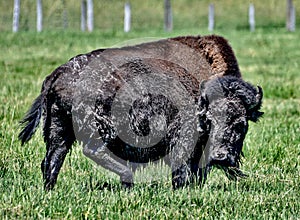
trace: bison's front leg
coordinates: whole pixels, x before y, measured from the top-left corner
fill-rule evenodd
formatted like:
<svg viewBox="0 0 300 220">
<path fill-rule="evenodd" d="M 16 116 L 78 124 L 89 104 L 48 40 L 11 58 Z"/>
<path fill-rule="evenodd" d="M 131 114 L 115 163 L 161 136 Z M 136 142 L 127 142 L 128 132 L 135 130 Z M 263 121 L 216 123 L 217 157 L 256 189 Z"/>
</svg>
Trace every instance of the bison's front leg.
<svg viewBox="0 0 300 220">
<path fill-rule="evenodd" d="M 189 184 L 189 178 L 190 174 L 188 165 L 186 164 L 182 164 L 182 165 L 173 169 L 172 167 L 172 183 L 173 189 L 176 189 L 181 188 Z"/>
<path fill-rule="evenodd" d="M 204 184 L 207 178 L 207 176 L 210 170 L 210 167 L 208 163 L 208 152 L 209 148 L 208 147 L 204 148 L 202 143 L 198 143 L 195 148 L 190 160 L 190 167 L 192 175 L 191 174 L 190 181 L 195 183 L 201 186 Z"/>
<path fill-rule="evenodd" d="M 133 174 L 131 170 L 129 168 L 116 158 L 114 158 L 112 154 L 108 148 L 107 147 L 107 143 L 98 143 L 102 141 L 91 141 L 84 145 L 83 151 L 84 155 L 91 159 L 99 165 L 106 169 L 107 169 L 115 173 L 120 176 L 121 182 L 123 187 L 126 188 L 131 188 L 133 185 Z"/>
<path fill-rule="evenodd" d="M 207 178 L 210 168 L 209 166 L 203 167 L 201 167 L 198 163 L 194 165 L 193 161 L 189 160 L 189 161 L 182 165 L 172 171 L 172 184 L 174 189 L 179 188 L 180 188 L 191 183 L 195 183 L 201 186 L 204 184 Z"/>
<path fill-rule="evenodd" d="M 190 177 L 190 182 L 193 182 L 201 186 L 204 184 L 207 178 L 207 176 L 210 170 L 210 166 L 202 167 L 198 164 L 192 164 L 191 167 L 192 167 L 191 170 L 192 175 Z M 195 168 L 196 167 L 198 168 Z"/>
<path fill-rule="evenodd" d="M 171 159 L 172 179 L 172 183 L 173 189 L 176 189 L 181 188 L 189 184 L 190 182 L 191 171 L 190 166 L 190 162 L 189 158 L 185 155 L 186 153 L 184 149 L 181 145 L 177 145 L 175 148 L 171 153 Z"/>
</svg>

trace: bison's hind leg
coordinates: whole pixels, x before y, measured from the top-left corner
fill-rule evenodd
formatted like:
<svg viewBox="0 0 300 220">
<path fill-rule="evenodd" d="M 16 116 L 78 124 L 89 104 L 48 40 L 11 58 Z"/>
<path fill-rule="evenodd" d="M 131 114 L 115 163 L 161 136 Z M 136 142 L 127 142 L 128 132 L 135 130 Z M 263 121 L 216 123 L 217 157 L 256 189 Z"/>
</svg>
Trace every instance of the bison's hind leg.
<svg viewBox="0 0 300 220">
<path fill-rule="evenodd" d="M 54 104 L 51 108 L 51 114 L 48 114 L 45 119 L 44 130 L 44 140 L 46 144 L 47 150 L 46 155 L 41 165 L 41 169 L 43 174 L 44 184 L 44 188 L 47 190 L 51 190 L 56 183 L 59 172 L 62 166 L 66 156 L 75 140 L 74 132 L 72 126 L 72 118 L 68 117 L 66 113 L 61 110 Z"/>
<path fill-rule="evenodd" d="M 83 152 L 85 156 L 86 156 L 91 159 L 99 165 L 106 169 L 111 171 L 115 173 L 120 176 L 121 183 L 124 188 L 131 188 L 133 185 L 133 174 L 129 167 L 125 164 L 123 160 L 114 155 L 113 154 L 109 149 L 107 145 L 112 144 L 113 140 L 109 144 L 101 141 L 99 140 L 90 140 L 88 143 L 84 144 Z"/>
</svg>

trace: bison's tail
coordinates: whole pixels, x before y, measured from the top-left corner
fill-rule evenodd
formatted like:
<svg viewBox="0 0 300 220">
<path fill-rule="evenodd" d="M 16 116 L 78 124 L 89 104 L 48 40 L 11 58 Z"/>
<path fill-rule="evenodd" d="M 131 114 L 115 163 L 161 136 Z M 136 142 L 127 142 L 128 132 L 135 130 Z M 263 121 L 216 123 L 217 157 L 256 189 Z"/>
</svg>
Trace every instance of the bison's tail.
<svg viewBox="0 0 300 220">
<path fill-rule="evenodd" d="M 30 110 L 29 110 L 25 116 L 20 122 L 21 126 L 22 124 L 22 129 L 18 137 L 19 140 L 21 141 L 22 145 L 30 140 L 32 136 L 35 132 L 37 127 L 38 127 L 41 117 L 42 113 L 42 106 L 43 98 L 42 94 L 38 96 L 32 105 Z"/>
</svg>

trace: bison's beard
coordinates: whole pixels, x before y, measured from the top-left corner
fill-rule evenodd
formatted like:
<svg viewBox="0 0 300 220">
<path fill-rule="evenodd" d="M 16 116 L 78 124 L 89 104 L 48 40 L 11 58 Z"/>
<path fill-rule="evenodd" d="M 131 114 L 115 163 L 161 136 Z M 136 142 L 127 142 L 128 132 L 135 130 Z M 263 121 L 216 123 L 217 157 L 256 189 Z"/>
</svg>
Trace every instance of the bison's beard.
<svg viewBox="0 0 300 220">
<path fill-rule="evenodd" d="M 228 166 L 216 165 L 216 167 L 222 169 L 227 177 L 227 178 L 231 180 L 235 180 L 235 181 L 239 179 L 240 178 L 246 178 L 247 176 L 248 175 L 243 173 L 243 172 L 239 167 L 241 163 L 241 159 L 239 157 L 236 163 L 236 166 Z M 243 156 L 243 153 L 240 154 Z"/>
<path fill-rule="evenodd" d="M 220 167 L 224 172 L 229 179 L 232 180 L 237 180 L 239 178 L 244 178 L 248 176 L 242 172 L 238 167 Z"/>
</svg>

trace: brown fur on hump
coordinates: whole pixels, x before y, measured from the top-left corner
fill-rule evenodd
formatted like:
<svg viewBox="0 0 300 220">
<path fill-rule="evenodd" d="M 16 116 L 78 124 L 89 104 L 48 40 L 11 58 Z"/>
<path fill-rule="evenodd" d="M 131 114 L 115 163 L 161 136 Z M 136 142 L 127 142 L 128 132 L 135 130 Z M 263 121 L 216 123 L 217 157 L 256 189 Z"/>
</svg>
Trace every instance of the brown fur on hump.
<svg viewBox="0 0 300 220">
<path fill-rule="evenodd" d="M 227 40 L 220 36 L 214 35 L 210 35 L 208 36 L 191 36 L 172 38 L 171 40 L 179 41 L 181 43 L 185 44 L 190 47 L 198 51 L 207 61 L 211 67 L 214 74 L 212 77 L 219 76 L 230 75 L 238 77 L 242 77 L 239 69 L 237 60 L 232 49 Z"/>
</svg>

